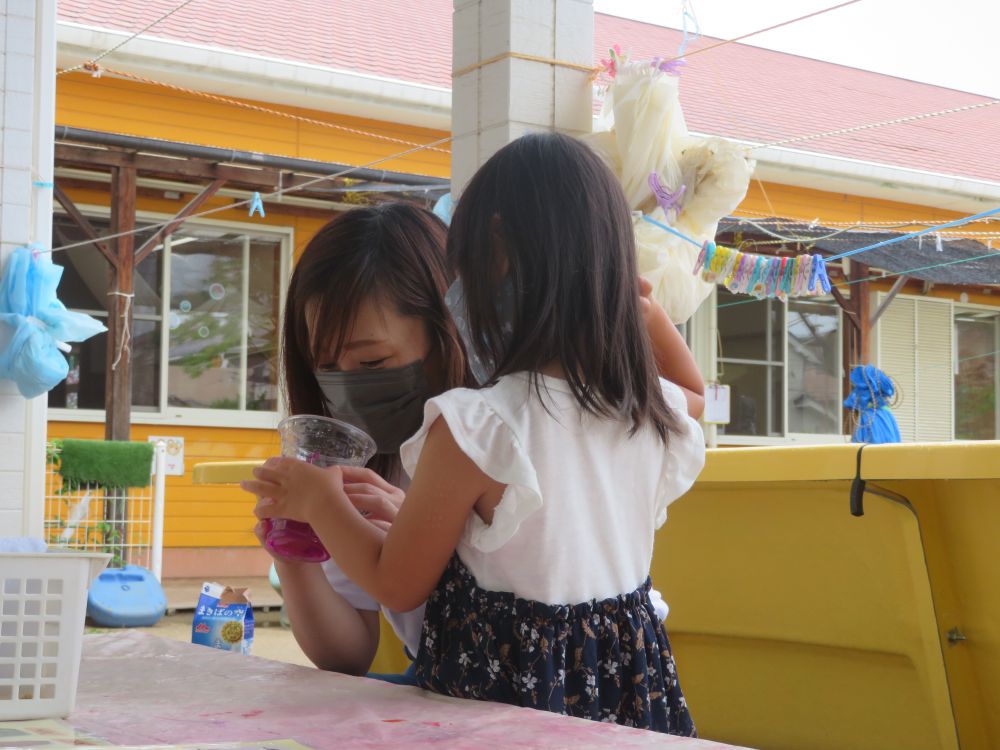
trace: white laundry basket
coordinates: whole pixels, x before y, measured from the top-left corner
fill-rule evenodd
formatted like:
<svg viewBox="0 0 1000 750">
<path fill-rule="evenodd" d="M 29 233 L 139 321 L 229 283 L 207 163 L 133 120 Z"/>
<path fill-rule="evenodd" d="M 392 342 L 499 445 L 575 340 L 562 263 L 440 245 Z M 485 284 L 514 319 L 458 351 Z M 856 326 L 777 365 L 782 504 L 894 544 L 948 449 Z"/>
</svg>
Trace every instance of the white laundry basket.
<svg viewBox="0 0 1000 750">
<path fill-rule="evenodd" d="M 38 554 L 16 553 L 0 553 L 0 721 L 66 717 L 73 709 L 78 679 L 87 602 L 87 592 L 91 581 L 104 569 L 111 558 L 110 554 L 52 551 Z"/>
</svg>

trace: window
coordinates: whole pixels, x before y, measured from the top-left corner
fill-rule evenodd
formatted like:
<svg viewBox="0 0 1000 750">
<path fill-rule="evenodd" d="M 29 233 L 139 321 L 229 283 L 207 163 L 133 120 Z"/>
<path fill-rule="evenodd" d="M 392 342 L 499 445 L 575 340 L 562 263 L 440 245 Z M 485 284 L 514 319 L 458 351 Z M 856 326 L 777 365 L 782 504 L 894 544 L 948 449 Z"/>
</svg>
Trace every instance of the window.
<svg viewBox="0 0 1000 750">
<path fill-rule="evenodd" d="M 899 294 L 895 297 L 884 311 L 875 327 L 873 352 L 877 355 L 877 366 L 894 381 L 898 399 L 892 408 L 903 442 L 947 441 L 954 438 L 955 413 L 954 408 L 955 326 L 953 304 L 947 299 Z M 888 296 L 883 291 L 876 295 L 877 304 L 883 304 Z"/>
<path fill-rule="evenodd" d="M 193 409 L 274 415 L 278 408 L 277 351 L 283 261 L 287 240 L 282 234 L 250 232 L 237 228 L 186 223 L 136 267 L 133 332 L 130 346 L 133 370 L 133 409 L 135 416 L 192 417 Z M 104 410 L 107 334 L 74 345 L 69 355 L 70 376 L 49 395 L 49 407 L 73 410 Z M 59 295 L 67 306 L 106 320 L 107 264 L 92 245 L 64 251 L 59 259 L 65 269 Z M 82 240 L 81 233 L 67 216 L 56 214 L 53 225 L 54 245 Z M 90 220 L 99 234 L 110 233 L 107 219 Z M 148 233 L 137 236 L 137 247 Z"/>
<path fill-rule="evenodd" d="M 781 437 L 787 434 L 841 435 L 841 338 L 840 313 L 835 304 L 827 300 L 791 300 L 786 303 L 773 299 L 759 301 L 736 295 L 720 288 L 718 292 L 718 325 L 720 341 L 719 371 L 720 381 L 731 386 L 731 423 L 720 428 L 720 434 L 733 436 Z"/>
<path fill-rule="evenodd" d="M 1000 314 L 994 311 L 978 310 L 956 310 L 954 315 L 956 356 L 954 374 L 955 438 L 961 440 L 991 440 L 1000 437 L 997 396 L 1000 373 L 997 351 L 1000 347 Z"/>
<path fill-rule="evenodd" d="M 841 351 L 841 335 L 838 309 L 834 304 L 796 299 L 788 301 L 787 316 L 788 429 L 791 433 L 836 434 L 840 432 L 842 408 Z"/>
</svg>

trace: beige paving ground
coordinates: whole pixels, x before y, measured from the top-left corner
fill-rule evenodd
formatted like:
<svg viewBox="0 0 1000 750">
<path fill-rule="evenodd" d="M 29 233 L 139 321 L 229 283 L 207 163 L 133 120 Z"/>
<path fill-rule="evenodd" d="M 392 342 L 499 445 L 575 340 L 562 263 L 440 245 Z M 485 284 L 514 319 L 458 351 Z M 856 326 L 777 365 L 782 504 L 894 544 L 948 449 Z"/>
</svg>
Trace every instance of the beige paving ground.
<svg viewBox="0 0 1000 750">
<path fill-rule="evenodd" d="M 280 626 L 281 597 L 270 586 L 266 578 L 227 579 L 224 583 L 235 588 L 249 588 L 255 609 L 255 634 L 251 654 L 259 657 L 307 666 L 312 666 L 297 644 L 290 630 Z M 186 642 L 190 642 L 193 616 L 202 581 L 193 579 L 166 579 L 163 586 L 168 602 L 168 613 L 155 627 L 138 629 L 165 638 Z M 89 632 L 109 632 L 102 629 Z"/>
<path fill-rule="evenodd" d="M 168 611 L 194 610 L 204 580 L 196 579 L 166 578 L 163 583 L 163 587 L 168 603 Z M 270 585 L 268 579 L 264 577 L 247 577 L 243 578 L 229 578 L 218 582 L 236 588 L 249 589 L 251 600 L 255 608 L 269 608 L 281 606 L 281 597 Z"/>
</svg>

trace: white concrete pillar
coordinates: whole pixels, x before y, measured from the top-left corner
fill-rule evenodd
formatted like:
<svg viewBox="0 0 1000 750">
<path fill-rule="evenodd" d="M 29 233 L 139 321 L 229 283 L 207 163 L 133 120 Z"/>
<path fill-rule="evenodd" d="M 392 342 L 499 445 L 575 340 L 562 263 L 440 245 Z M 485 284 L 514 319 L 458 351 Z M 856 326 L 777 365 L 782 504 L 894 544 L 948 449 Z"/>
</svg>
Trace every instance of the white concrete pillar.
<svg viewBox="0 0 1000 750">
<path fill-rule="evenodd" d="M 0 263 L 4 263 L 14 248 L 36 242 L 48 247 L 51 241 L 52 189 L 36 186 L 35 182 L 51 183 L 53 176 L 55 72 L 55 3 L 51 0 L 8 0 L 0 4 L 0 145 L 3 167 L 0 182 Z M 44 504 L 46 420 L 46 396 L 26 401 L 10 381 L 0 381 L 0 536 L 42 535 Z"/>
<path fill-rule="evenodd" d="M 452 192 L 456 197 L 478 167 L 505 144 L 527 132 L 549 130 L 578 134 L 591 132 L 593 92 L 589 72 L 567 66 L 516 57 L 522 55 L 587 67 L 593 66 L 594 17 L 592 0 L 454 0 L 453 37 L 453 70 L 459 73 L 453 80 L 452 103 Z"/>
</svg>

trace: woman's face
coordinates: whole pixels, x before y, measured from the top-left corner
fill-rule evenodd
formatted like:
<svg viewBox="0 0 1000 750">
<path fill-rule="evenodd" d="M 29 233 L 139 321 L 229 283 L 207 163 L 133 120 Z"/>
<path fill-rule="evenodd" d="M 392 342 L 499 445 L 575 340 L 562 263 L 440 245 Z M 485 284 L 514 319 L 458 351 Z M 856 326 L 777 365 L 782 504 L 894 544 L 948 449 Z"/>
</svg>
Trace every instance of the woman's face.
<svg viewBox="0 0 1000 750">
<path fill-rule="evenodd" d="M 315 360 L 319 371 L 350 371 L 401 367 L 419 360 L 429 360 L 431 351 L 431 340 L 425 323 L 420 319 L 401 315 L 394 305 L 367 298 L 360 303 L 340 355 L 335 360 L 332 352 L 319 352 Z M 310 339 L 315 341 L 319 322 L 310 314 Z"/>
</svg>

